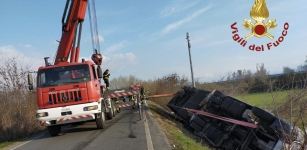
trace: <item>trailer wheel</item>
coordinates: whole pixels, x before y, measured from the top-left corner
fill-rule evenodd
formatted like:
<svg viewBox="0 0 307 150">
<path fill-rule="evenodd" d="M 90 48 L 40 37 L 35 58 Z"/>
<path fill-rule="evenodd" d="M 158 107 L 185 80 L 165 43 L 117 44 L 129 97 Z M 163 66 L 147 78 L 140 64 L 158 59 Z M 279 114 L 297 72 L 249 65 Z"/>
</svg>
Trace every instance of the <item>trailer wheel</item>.
<svg viewBox="0 0 307 150">
<path fill-rule="evenodd" d="M 48 130 L 50 135 L 53 136 L 58 136 L 58 134 L 59 134 L 61 130 L 61 126 L 48 126 Z"/>
<path fill-rule="evenodd" d="M 252 109 L 252 113 L 257 117 L 264 120 L 270 122 L 268 123 L 273 123 L 271 122 L 275 121 L 276 117 L 270 113 L 262 109 L 257 107 L 253 107 Z"/>
<path fill-rule="evenodd" d="M 222 99 L 226 98 L 227 96 L 223 93 L 221 91 L 215 90 L 212 92 L 212 95 L 214 95 L 221 98 Z"/>
<path fill-rule="evenodd" d="M 105 112 L 102 111 L 96 114 L 96 125 L 98 129 L 102 129 L 105 128 L 106 124 L 105 126 Z"/>
<path fill-rule="evenodd" d="M 197 124 L 194 122 L 193 121 L 190 125 L 190 127 L 191 127 L 198 133 L 202 131 L 202 127 L 201 127 Z"/>
<path fill-rule="evenodd" d="M 198 116 L 195 114 L 191 117 L 191 118 L 190 122 L 194 122 L 202 128 L 204 128 L 207 123 Z"/>
<path fill-rule="evenodd" d="M 220 105 L 222 102 L 223 101 L 219 98 L 218 98 L 215 96 L 211 94 L 209 95 L 208 95 L 207 99 L 208 97 L 208 99 L 216 104 Z"/>
</svg>

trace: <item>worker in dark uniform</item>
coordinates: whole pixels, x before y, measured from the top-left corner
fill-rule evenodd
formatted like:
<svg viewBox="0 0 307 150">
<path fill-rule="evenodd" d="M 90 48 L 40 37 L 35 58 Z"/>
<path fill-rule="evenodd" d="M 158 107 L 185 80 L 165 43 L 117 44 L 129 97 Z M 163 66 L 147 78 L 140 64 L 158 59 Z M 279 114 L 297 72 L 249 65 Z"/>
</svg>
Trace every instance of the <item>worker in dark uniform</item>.
<svg viewBox="0 0 307 150">
<path fill-rule="evenodd" d="M 106 69 L 106 70 L 103 74 L 103 79 L 106 85 L 106 89 L 108 92 L 109 88 L 109 78 L 110 74 L 108 69 Z"/>
</svg>

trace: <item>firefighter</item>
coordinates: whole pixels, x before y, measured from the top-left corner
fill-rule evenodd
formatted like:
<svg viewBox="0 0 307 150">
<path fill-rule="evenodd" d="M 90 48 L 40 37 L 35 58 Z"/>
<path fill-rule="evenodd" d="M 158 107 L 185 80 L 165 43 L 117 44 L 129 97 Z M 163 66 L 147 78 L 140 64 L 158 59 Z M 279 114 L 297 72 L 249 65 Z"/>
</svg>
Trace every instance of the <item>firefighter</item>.
<svg viewBox="0 0 307 150">
<path fill-rule="evenodd" d="M 106 85 L 106 89 L 108 92 L 109 88 L 109 78 L 110 74 L 108 69 L 106 69 L 106 70 L 103 74 L 103 79 Z"/>
</svg>

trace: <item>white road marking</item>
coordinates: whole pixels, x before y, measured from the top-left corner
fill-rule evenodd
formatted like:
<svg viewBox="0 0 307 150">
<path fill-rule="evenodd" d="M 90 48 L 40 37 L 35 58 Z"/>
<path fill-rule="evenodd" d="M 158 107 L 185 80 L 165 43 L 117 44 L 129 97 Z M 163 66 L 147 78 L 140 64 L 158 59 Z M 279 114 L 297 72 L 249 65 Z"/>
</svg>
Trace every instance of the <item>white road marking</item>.
<svg viewBox="0 0 307 150">
<path fill-rule="evenodd" d="M 147 119 L 145 110 L 143 111 L 144 113 L 144 119 L 146 119 L 146 121 L 144 121 L 145 129 L 147 144 L 147 146 L 148 150 L 154 150 L 152 140 L 150 133 L 149 127 L 148 124 L 148 120 Z M 145 104 L 148 108 L 146 101 L 147 100 L 143 100 L 145 101 Z"/>
<path fill-rule="evenodd" d="M 10 150 L 13 150 L 18 148 L 28 143 L 41 137 L 45 135 L 44 134 L 47 132 L 45 132 L 41 133 L 41 134 L 37 136 L 32 138 L 25 142 L 22 142 L 22 143 L 18 145 L 13 147 L 14 148 L 10 148 Z"/>
<path fill-rule="evenodd" d="M 149 115 L 153 116 L 153 115 L 150 110 L 148 111 L 147 111 Z M 145 99 L 145 104 L 148 108 L 147 102 Z"/>
</svg>

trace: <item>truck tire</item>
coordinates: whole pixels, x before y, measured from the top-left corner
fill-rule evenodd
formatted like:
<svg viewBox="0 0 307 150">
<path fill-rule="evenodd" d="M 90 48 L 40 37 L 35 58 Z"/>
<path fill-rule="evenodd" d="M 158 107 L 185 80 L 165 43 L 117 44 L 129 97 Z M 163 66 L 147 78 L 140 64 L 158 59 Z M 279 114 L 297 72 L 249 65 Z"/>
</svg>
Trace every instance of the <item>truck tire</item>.
<svg viewBox="0 0 307 150">
<path fill-rule="evenodd" d="M 269 123 L 273 123 L 271 122 L 275 121 L 276 117 L 270 113 L 262 109 L 257 107 L 253 107 L 252 109 L 252 113 L 257 117 L 260 119 L 262 119 L 269 122 Z"/>
<path fill-rule="evenodd" d="M 96 114 L 96 125 L 98 129 L 102 129 L 106 127 L 105 122 L 105 112 L 102 111 Z"/>
<path fill-rule="evenodd" d="M 220 91 L 216 90 L 215 89 L 212 93 L 212 95 L 214 95 L 221 98 L 222 99 L 226 98 L 228 96 L 226 95 Z"/>
<path fill-rule="evenodd" d="M 114 102 L 115 101 L 112 101 L 112 105 L 113 117 L 115 117 L 116 113 L 116 108 Z"/>
<path fill-rule="evenodd" d="M 59 134 L 61 130 L 61 126 L 48 126 L 48 130 L 50 135 L 53 136 L 58 136 L 58 134 Z"/>
<path fill-rule="evenodd" d="M 194 114 L 191 119 L 190 122 L 194 122 L 202 128 L 204 128 L 207 123 L 198 116 L 195 114 Z"/>
<path fill-rule="evenodd" d="M 207 96 L 209 97 L 207 97 L 209 101 L 211 101 L 218 105 L 220 105 L 222 103 L 222 99 L 219 98 L 211 94 L 209 95 Z"/>
<path fill-rule="evenodd" d="M 192 127 L 197 133 L 202 131 L 202 127 L 197 124 L 194 122 L 193 121 L 190 125 L 190 127 Z"/>
<path fill-rule="evenodd" d="M 111 107 L 112 108 L 108 108 L 108 112 L 106 113 L 107 115 L 108 120 L 109 119 L 113 119 L 113 115 L 114 115 L 112 104 Z"/>
</svg>

